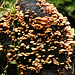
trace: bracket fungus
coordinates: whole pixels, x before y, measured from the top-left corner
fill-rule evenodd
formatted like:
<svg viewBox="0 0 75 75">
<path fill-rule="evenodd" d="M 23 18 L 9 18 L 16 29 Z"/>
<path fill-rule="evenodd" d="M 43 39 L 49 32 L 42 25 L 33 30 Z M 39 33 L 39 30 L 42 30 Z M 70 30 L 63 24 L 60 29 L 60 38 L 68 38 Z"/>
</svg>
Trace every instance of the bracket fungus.
<svg viewBox="0 0 75 75">
<path fill-rule="evenodd" d="M 71 31 L 70 23 L 69 23 L 67 18 L 65 17 L 60 13 L 58 11 L 54 5 L 52 4 L 46 3 L 45 0 L 31 0 L 30 1 L 25 0 L 26 2 L 27 3 L 22 3 L 20 7 L 17 5 L 15 5 L 15 14 L 12 10 L 9 12 L 5 12 L 3 16 L 1 17 L 0 26 L 0 35 L 5 34 L 10 36 L 8 36 L 11 40 L 9 51 L 10 51 L 6 56 L 8 59 L 9 63 L 13 62 L 14 60 L 16 61 L 19 68 L 20 68 L 21 74 L 22 75 L 24 70 L 27 74 L 28 70 L 36 71 L 34 72 L 38 73 L 43 69 L 43 65 L 49 64 L 53 63 L 53 64 L 58 66 L 60 69 L 63 64 L 63 68 L 68 69 L 66 70 L 70 69 L 70 65 L 71 59 L 70 59 L 73 52 L 72 45 L 75 44 L 75 41 L 73 41 L 73 35 Z M 1 51 L 3 46 L 5 45 L 0 45 L 0 51 Z M 25 5 L 25 9 L 22 9 L 22 5 Z M 18 9 L 20 8 L 20 10 Z M 63 61 L 62 59 L 63 57 Z M 58 68 L 57 70 L 59 70 Z"/>
</svg>

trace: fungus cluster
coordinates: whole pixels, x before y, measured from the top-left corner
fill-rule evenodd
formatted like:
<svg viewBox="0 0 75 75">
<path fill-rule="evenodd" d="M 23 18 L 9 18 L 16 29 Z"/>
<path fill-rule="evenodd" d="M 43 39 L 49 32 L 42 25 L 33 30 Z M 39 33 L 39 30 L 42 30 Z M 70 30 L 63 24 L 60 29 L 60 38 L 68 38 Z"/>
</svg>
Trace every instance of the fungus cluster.
<svg viewBox="0 0 75 75">
<path fill-rule="evenodd" d="M 54 63 L 53 64 L 58 66 L 58 67 L 63 67 L 68 70 L 69 69 L 71 69 L 70 63 L 71 61 L 71 59 L 70 59 L 73 52 L 72 45 L 75 44 L 75 41 L 73 41 L 73 35 L 71 29 L 70 24 L 67 19 L 67 17 L 65 17 L 60 13 L 58 11 L 54 5 L 52 4 L 46 3 L 45 0 L 32 0 L 25 4 L 24 3 L 20 6 L 22 7 L 20 11 L 18 5 L 15 5 L 15 12 L 12 11 L 12 10 L 9 12 L 5 12 L 5 13 L 2 18 L 1 16 L 0 27 L 0 34 L 4 33 L 8 35 L 9 38 L 11 38 L 10 48 L 9 51 L 6 56 L 8 59 L 8 63 L 17 62 L 18 65 L 16 66 L 20 68 L 21 74 L 23 74 L 23 71 L 27 72 L 29 70 L 36 71 L 34 72 L 39 73 L 41 69 L 42 71 L 43 65 Z M 0 46 L 0 51 L 2 48 L 2 46 Z M 58 70 L 59 72 L 60 68 Z M 35 8 L 33 7 L 36 6 Z M 31 6 L 30 4 L 31 2 Z M 22 9 L 23 8 L 25 9 Z M 39 10 L 36 10 L 37 9 Z"/>
<path fill-rule="evenodd" d="M 0 51 L 3 51 L 3 47 L 4 46 L 0 45 Z"/>
</svg>

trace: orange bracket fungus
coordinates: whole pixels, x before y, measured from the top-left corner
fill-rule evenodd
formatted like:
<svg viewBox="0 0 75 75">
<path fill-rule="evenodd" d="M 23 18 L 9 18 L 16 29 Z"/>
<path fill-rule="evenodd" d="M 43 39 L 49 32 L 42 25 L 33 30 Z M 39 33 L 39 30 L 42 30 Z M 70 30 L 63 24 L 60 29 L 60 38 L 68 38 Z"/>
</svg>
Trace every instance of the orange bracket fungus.
<svg viewBox="0 0 75 75">
<path fill-rule="evenodd" d="M 44 0 L 26 0 L 22 3 L 21 3 L 20 7 L 17 5 L 15 5 L 15 12 L 11 11 L 3 13 L 5 14 L 1 17 L 0 24 L 0 38 L 2 46 L 1 44 L 0 47 L 0 51 L 2 51 L 4 46 L 5 51 L 6 50 L 8 50 L 7 54 L 6 55 L 8 64 L 9 63 L 14 64 L 14 62 L 16 62 L 18 69 L 19 67 L 20 75 L 23 75 L 24 73 L 28 73 L 29 70 L 34 71 L 39 74 L 44 67 L 44 65 L 48 65 L 46 64 L 52 65 L 52 64 L 57 66 L 57 71 L 61 71 L 63 68 L 67 70 L 71 69 L 71 64 L 70 66 L 71 60 L 71 56 L 73 52 L 72 45 L 75 44 L 75 41 L 73 41 L 73 35 L 71 31 L 70 23 L 69 23 L 67 18 L 62 15 L 62 14 L 58 12 L 57 8 L 52 4 L 46 3 L 46 1 Z M 7 45 L 5 45 L 2 38 L 5 34 L 8 39 L 6 41 L 8 42 Z"/>
</svg>

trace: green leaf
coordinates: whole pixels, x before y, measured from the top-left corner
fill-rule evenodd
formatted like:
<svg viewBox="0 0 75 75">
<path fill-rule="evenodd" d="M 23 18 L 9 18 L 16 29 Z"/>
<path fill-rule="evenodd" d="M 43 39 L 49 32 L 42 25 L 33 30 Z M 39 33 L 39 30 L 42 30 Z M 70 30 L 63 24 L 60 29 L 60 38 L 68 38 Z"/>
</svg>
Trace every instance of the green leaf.
<svg viewBox="0 0 75 75">
<path fill-rule="evenodd" d="M 9 15 L 13 17 L 14 15 L 15 14 L 11 14 Z"/>
<path fill-rule="evenodd" d="M 74 33 L 74 28 L 71 29 L 72 33 Z"/>
<path fill-rule="evenodd" d="M 16 57 L 19 58 L 19 56 Z"/>
<path fill-rule="evenodd" d="M 20 43 L 21 42 L 18 42 L 18 46 Z"/>
<path fill-rule="evenodd" d="M 7 50 L 9 54 L 10 51 L 11 50 Z"/>
<path fill-rule="evenodd" d="M 6 69 L 8 66 L 9 65 L 6 65 Z"/>
<path fill-rule="evenodd" d="M 14 24 L 13 22 L 11 26 L 15 25 Z"/>
<path fill-rule="evenodd" d="M 4 11 L 2 11 L 0 12 L 0 16 L 1 18 L 4 13 Z"/>
<path fill-rule="evenodd" d="M 19 68 L 18 66 L 17 70 L 21 69 Z"/>
<path fill-rule="evenodd" d="M 17 45 L 16 47 L 18 48 L 20 46 Z"/>
<path fill-rule="evenodd" d="M 19 21 L 17 24 L 19 25 Z"/>
<path fill-rule="evenodd" d="M 73 36 L 75 36 L 75 32 L 74 34 L 75 30 L 73 27 L 71 30 L 73 34 Z"/>
<path fill-rule="evenodd" d="M 72 65 L 71 68 L 72 70 Z"/>
<path fill-rule="evenodd" d="M 11 9 L 14 14 L 15 12 L 15 6 L 11 6 L 13 7 Z"/>
<path fill-rule="evenodd" d="M 66 2 L 72 2 L 72 0 L 63 0 Z"/>
<path fill-rule="evenodd" d="M 12 36 L 12 39 L 16 38 L 14 37 L 16 36 Z"/>
<path fill-rule="evenodd" d="M 15 61 L 9 63 L 13 64 L 17 64 L 17 62 Z"/>
<path fill-rule="evenodd" d="M 75 59 L 74 57 L 73 63 L 75 64 Z"/>
<path fill-rule="evenodd" d="M 20 53 L 20 51 L 17 52 Z"/>
<path fill-rule="evenodd" d="M 13 32 L 10 33 L 13 34 Z"/>
<path fill-rule="evenodd" d="M 10 45 L 8 46 L 14 48 L 14 45 Z"/>
<path fill-rule="evenodd" d="M 8 65 L 6 65 L 5 69 L 9 68 L 8 67 Z"/>
</svg>

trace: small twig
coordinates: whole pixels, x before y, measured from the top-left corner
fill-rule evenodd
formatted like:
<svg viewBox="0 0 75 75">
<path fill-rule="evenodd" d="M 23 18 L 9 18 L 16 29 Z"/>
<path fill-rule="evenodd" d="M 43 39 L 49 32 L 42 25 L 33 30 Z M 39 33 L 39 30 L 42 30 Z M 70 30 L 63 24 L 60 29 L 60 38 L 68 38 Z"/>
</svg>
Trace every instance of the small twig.
<svg viewBox="0 0 75 75">
<path fill-rule="evenodd" d="M 0 7 L 0 9 L 7 9 L 5 10 L 9 9 L 7 8 Z"/>
<path fill-rule="evenodd" d="M 8 10 L 10 8 L 6 8 L 0 7 L 0 9 Z"/>
<path fill-rule="evenodd" d="M 72 73 L 74 74 L 74 62 L 73 65 L 73 69 Z"/>
<path fill-rule="evenodd" d="M 64 72 L 59 72 L 59 75 L 62 75 L 63 73 Z"/>
<path fill-rule="evenodd" d="M 1 6 L 2 8 L 5 2 L 3 2 Z"/>
<path fill-rule="evenodd" d="M 16 0 L 16 5 L 18 2 L 18 0 Z"/>
</svg>

